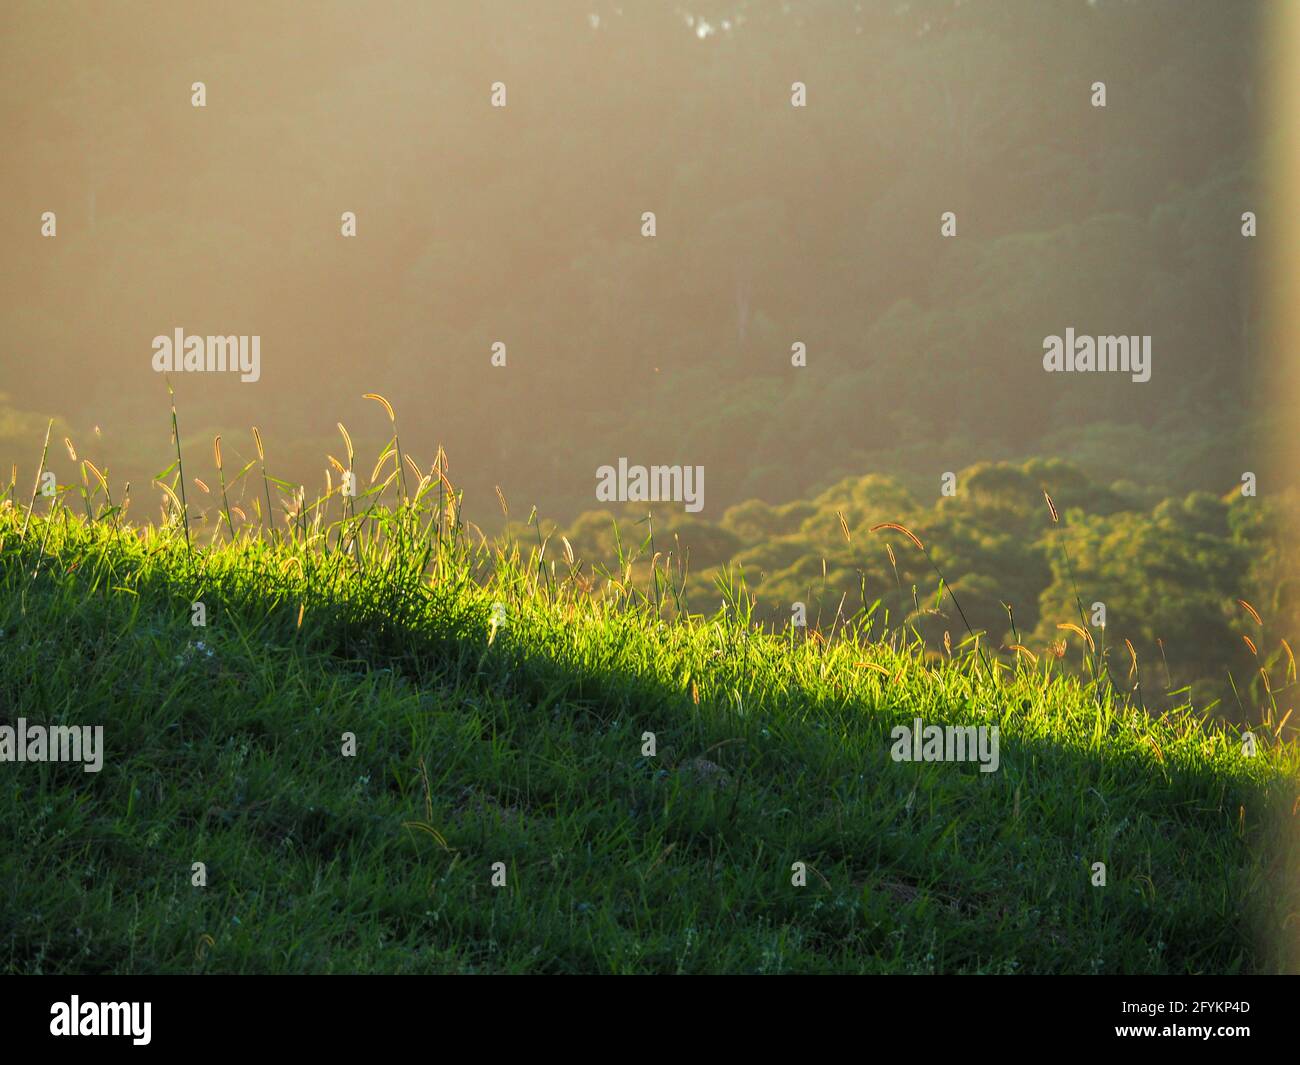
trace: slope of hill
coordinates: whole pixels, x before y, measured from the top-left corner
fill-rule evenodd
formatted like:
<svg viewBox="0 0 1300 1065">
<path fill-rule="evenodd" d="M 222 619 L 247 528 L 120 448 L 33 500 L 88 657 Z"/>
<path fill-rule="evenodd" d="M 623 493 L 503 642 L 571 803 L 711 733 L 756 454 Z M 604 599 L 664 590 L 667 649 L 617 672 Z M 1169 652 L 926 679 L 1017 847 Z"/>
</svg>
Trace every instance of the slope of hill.
<svg viewBox="0 0 1300 1065">
<path fill-rule="evenodd" d="M 987 661 L 963 646 L 937 664 L 896 636 L 878 640 L 865 612 L 827 632 L 759 633 L 740 595 L 716 615 L 663 618 L 656 605 L 675 596 L 667 570 L 642 590 L 592 576 L 583 566 L 475 550 L 425 483 L 415 504 L 347 513 L 331 524 L 298 513 L 283 534 L 228 543 L 221 528 L 187 539 L 179 524 L 131 529 L 111 507 L 82 518 L 63 505 L 0 505 L 0 725 L 103 725 L 102 769 L 66 762 L 0 761 L 0 943 L 6 972 L 1074 972 L 1241 972 L 1286 969 L 1285 922 L 1297 869 L 1294 824 L 1296 748 L 1259 729 L 1257 754 L 1186 707 L 1156 719 L 1120 701 L 1111 688 L 1054 673 L 1048 661 Z M 999 727 L 997 771 L 969 762 L 895 761 L 892 729 L 925 723 Z"/>
<path fill-rule="evenodd" d="M 541 525 L 591 564 L 620 570 L 630 558 L 637 579 L 646 579 L 655 547 L 683 559 L 683 585 L 690 608 L 710 612 L 720 604 L 719 586 L 742 575 L 756 602 L 755 617 L 779 630 L 789 623 L 795 602 L 828 626 L 837 613 L 853 614 L 876 603 L 881 621 L 924 637 L 933 652 L 971 626 L 994 650 L 1009 657 L 1017 643 L 1075 669 L 1084 637 L 1066 626 L 1090 628 L 1099 656 L 1121 678 L 1128 673 L 1146 708 L 1160 713 L 1188 699 L 1237 723 L 1257 722 L 1276 701 L 1277 688 L 1295 678 L 1291 649 L 1300 639 L 1300 587 L 1291 553 L 1291 530 L 1300 522 L 1300 496 L 1293 492 L 1246 493 L 1242 484 L 1170 497 L 1122 480 L 1106 485 L 1075 464 L 1038 458 L 1024 463 L 977 463 L 935 479 L 928 497 L 879 472 L 850 477 L 809 499 L 775 505 L 754 498 L 707 519 L 673 504 L 641 502 L 586 512 L 568 526 Z M 872 533 L 877 524 L 902 522 L 925 542 L 927 555 L 897 532 Z M 505 532 L 523 544 L 535 539 L 533 529 L 514 521 Z M 960 615 L 938 588 L 936 568 L 964 608 Z"/>
</svg>

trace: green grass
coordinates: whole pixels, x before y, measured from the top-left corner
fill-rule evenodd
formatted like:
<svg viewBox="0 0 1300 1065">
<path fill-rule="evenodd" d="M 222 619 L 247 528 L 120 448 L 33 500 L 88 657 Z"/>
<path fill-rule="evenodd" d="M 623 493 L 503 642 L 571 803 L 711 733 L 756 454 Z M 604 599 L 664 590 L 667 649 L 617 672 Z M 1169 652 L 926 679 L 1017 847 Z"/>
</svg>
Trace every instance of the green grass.
<svg viewBox="0 0 1300 1065">
<path fill-rule="evenodd" d="M 113 506 L 78 515 L 62 502 L 0 505 L 0 723 L 104 724 L 107 755 L 98 775 L 73 764 L 0 764 L 0 969 L 10 972 L 1184 973 L 1276 971 L 1290 966 L 1283 925 L 1299 865 L 1293 831 L 1297 749 L 1262 731 L 1256 758 L 1188 707 L 1157 720 L 1122 700 L 1104 679 L 1090 684 L 1019 657 L 985 666 L 968 642 L 941 661 L 867 614 L 842 622 L 832 638 L 756 630 L 742 592 L 719 617 L 690 616 L 677 600 L 668 569 L 640 591 L 553 557 L 473 549 L 437 477 L 413 488 L 405 506 L 350 506 L 331 522 L 308 508 L 272 540 L 242 525 L 233 544 L 228 505 L 204 548 L 180 524 L 132 529 Z M 984 775 L 972 764 L 893 762 L 889 729 L 919 716 L 927 722 L 999 725 L 1001 769 Z M 1106 862 L 1108 885 L 1092 887 L 1090 865 Z M 191 886 L 191 863 L 206 863 L 207 887 Z M 807 887 L 791 885 L 794 862 L 808 863 Z M 205 603 L 207 627 L 191 625 L 192 602 Z M 643 732 L 656 733 L 657 756 L 642 757 Z M 356 757 L 341 755 L 344 732 L 356 734 Z M 491 886 L 494 862 L 505 863 L 506 886 Z"/>
</svg>

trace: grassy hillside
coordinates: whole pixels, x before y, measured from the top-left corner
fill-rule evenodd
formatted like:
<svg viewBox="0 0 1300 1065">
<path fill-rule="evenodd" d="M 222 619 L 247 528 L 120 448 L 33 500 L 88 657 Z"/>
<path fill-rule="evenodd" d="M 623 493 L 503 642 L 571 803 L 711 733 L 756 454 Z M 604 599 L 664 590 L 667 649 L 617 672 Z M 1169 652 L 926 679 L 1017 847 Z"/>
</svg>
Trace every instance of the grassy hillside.
<svg viewBox="0 0 1300 1065">
<path fill-rule="evenodd" d="M 655 602 L 673 598 L 668 572 L 641 590 L 570 565 L 474 550 L 425 480 L 417 504 L 352 512 L 327 525 L 299 513 L 273 542 L 185 535 L 179 524 L 131 529 L 112 508 L 89 520 L 61 503 L 0 507 L 0 724 L 104 724 L 106 753 L 101 773 L 66 763 L 0 763 L 0 968 L 12 972 L 1130 972 L 1240 972 L 1286 967 L 1280 939 L 1297 862 L 1291 824 L 1297 752 L 1261 729 L 1255 758 L 1187 707 L 1157 719 L 1119 701 L 1111 689 L 1052 673 L 1050 659 L 987 663 L 964 647 L 937 665 L 896 636 L 875 642 L 865 613 L 827 632 L 757 633 L 741 593 L 717 616 L 662 619 Z M 914 720 L 1000 726 L 1000 767 L 892 761 L 890 728 Z M 1107 886 L 1092 887 L 1091 863 L 1106 862 Z M 807 886 L 792 886 L 792 863 L 808 863 Z M 192 886 L 192 863 L 206 863 L 207 886 Z M 656 756 L 642 755 L 645 732 L 656 734 Z M 343 756 L 344 733 L 356 734 L 356 756 Z M 505 886 L 492 886 L 494 862 L 504 863 Z"/>
<path fill-rule="evenodd" d="M 632 556 L 638 579 L 647 578 L 653 552 L 644 535 L 652 515 L 655 544 L 690 554 L 684 587 L 691 608 L 708 612 L 719 606 L 718 578 L 740 570 L 757 601 L 756 618 L 781 629 L 789 622 L 795 601 L 828 624 L 838 611 L 853 613 L 877 604 L 881 622 L 921 634 L 934 652 L 971 625 L 994 651 L 1010 656 L 1016 643 L 1060 659 L 1059 668 L 1077 668 L 1079 645 L 1063 622 L 1092 628 L 1099 659 L 1122 681 L 1136 656 L 1138 666 L 1127 685 L 1157 714 L 1188 700 L 1233 722 L 1259 721 L 1294 672 L 1291 648 L 1300 642 L 1300 585 L 1293 560 L 1293 530 L 1300 525 L 1300 495 L 1288 491 L 1246 496 L 1237 485 L 1217 496 L 1203 491 L 1165 497 L 1129 482 L 1099 483 L 1082 468 L 1057 460 L 1034 460 L 1021 464 L 979 462 L 953 474 L 950 496 L 942 496 L 937 477 L 927 499 L 879 472 L 852 477 L 809 499 L 774 505 L 755 498 L 708 519 L 667 503 L 624 503 L 616 510 L 589 510 L 568 526 L 542 525 L 588 561 L 616 565 L 619 554 Z M 914 550 L 901 535 L 890 541 L 870 530 L 884 522 L 901 522 L 921 536 L 930 554 Z M 936 603 L 936 566 L 963 607 L 960 615 L 947 597 Z M 533 530 L 515 522 L 506 532 L 524 543 L 535 542 Z M 1043 493 L 1060 507 L 1054 518 Z M 1105 617 L 1098 621 L 1095 604 L 1104 604 Z M 616 543 L 616 519 L 624 541 Z"/>
</svg>

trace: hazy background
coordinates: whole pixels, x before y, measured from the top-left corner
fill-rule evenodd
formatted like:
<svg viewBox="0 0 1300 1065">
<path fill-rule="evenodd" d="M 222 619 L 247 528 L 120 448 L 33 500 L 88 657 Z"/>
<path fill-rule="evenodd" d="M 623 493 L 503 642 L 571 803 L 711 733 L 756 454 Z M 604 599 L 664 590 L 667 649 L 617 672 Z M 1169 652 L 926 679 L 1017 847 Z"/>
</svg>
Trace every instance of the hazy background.
<svg viewBox="0 0 1300 1065">
<path fill-rule="evenodd" d="M 476 521 L 500 521 L 492 487 L 561 521 L 594 506 L 595 467 L 618 460 L 704 464 L 707 518 L 744 499 L 792 500 L 863 472 L 886 473 L 935 495 L 940 474 L 977 460 L 1063 455 L 1101 478 L 1224 492 L 1248 469 L 1264 474 L 1256 356 L 1260 291 L 1251 274 L 1270 232 L 1256 136 L 1266 91 L 1259 5 L 1188 0 L 626 3 L 171 4 L 6 4 L 0 14 L 0 240 L 0 463 L 33 475 L 47 416 L 88 456 L 139 486 L 170 461 L 165 383 L 150 367 L 151 339 L 161 333 L 261 334 L 263 379 L 254 385 L 210 374 L 174 376 L 192 473 L 211 476 L 210 436 L 221 431 L 229 466 L 254 454 L 249 426 L 260 425 L 273 473 L 318 490 L 342 420 L 365 460 L 388 437 L 384 413 L 359 395 L 376 390 L 395 402 L 406 447 L 426 465 L 441 441 Z M 1153 379 L 1043 373 L 1042 338 L 1072 325 L 1081 333 L 1152 334 Z M 1240 213 L 1260 213 L 1261 237 L 1241 238 Z M 39 236 L 43 210 L 58 212 L 58 238 Z M 358 213 L 358 238 L 339 236 L 342 211 Z M 488 106 L 492 81 L 507 83 L 508 107 Z M 940 238 L 940 214 L 957 212 L 958 237 Z M 808 368 L 789 366 L 793 341 L 808 344 Z M 794 80 L 808 84 L 808 108 L 789 106 Z M 658 237 L 640 237 L 640 215 L 657 212 Z M 1092 82 L 1107 82 L 1108 107 L 1090 106 Z M 191 107 L 190 84 L 207 83 L 208 107 Z M 508 344 L 507 368 L 488 362 L 494 340 Z"/>
</svg>

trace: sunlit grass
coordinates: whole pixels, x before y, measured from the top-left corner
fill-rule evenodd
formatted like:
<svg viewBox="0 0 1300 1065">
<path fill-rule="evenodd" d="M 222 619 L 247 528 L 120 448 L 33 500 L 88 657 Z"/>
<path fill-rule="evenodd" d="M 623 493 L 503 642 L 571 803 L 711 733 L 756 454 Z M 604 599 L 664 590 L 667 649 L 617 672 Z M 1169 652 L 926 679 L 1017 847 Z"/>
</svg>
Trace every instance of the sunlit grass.
<svg viewBox="0 0 1300 1065">
<path fill-rule="evenodd" d="M 193 529 L 183 499 L 183 448 L 160 478 L 169 507 L 160 525 L 130 525 L 100 472 L 50 497 L 20 499 L 12 484 L 0 505 L 0 715 L 5 721 L 105 725 L 107 757 L 99 775 L 70 764 L 0 764 L 3 966 L 7 971 L 1086 972 L 1265 972 L 1283 964 L 1275 948 L 1298 867 L 1292 843 L 1269 831 L 1295 804 L 1296 747 L 1262 730 L 1256 757 L 1188 706 L 1155 719 L 1105 683 L 1052 673 L 1051 656 L 982 662 L 971 638 L 940 661 L 866 611 L 828 631 L 759 632 L 741 580 L 725 585 L 723 611 L 705 618 L 688 610 L 670 557 L 638 583 L 631 570 L 593 574 L 566 544 L 492 545 L 467 524 L 441 455 L 425 470 L 400 451 L 392 407 L 393 437 L 355 498 L 340 492 L 353 447 L 319 499 L 274 479 L 258 433 L 265 514 L 235 523 L 226 493 L 255 465 L 222 482 L 218 521 Z M 1000 727 L 1001 768 L 891 761 L 889 729 L 914 720 Z M 792 862 L 809 865 L 807 887 L 791 886 Z M 191 887 L 191 863 L 206 863 L 208 886 Z M 1091 886 L 1092 863 L 1106 863 L 1107 887 Z M 342 757 L 343 733 L 356 734 L 357 757 Z M 494 862 L 505 863 L 506 886 L 490 886 Z M 191 624 L 195 602 L 205 604 L 206 627 Z M 642 756 L 645 732 L 655 733 L 656 756 Z"/>
</svg>

